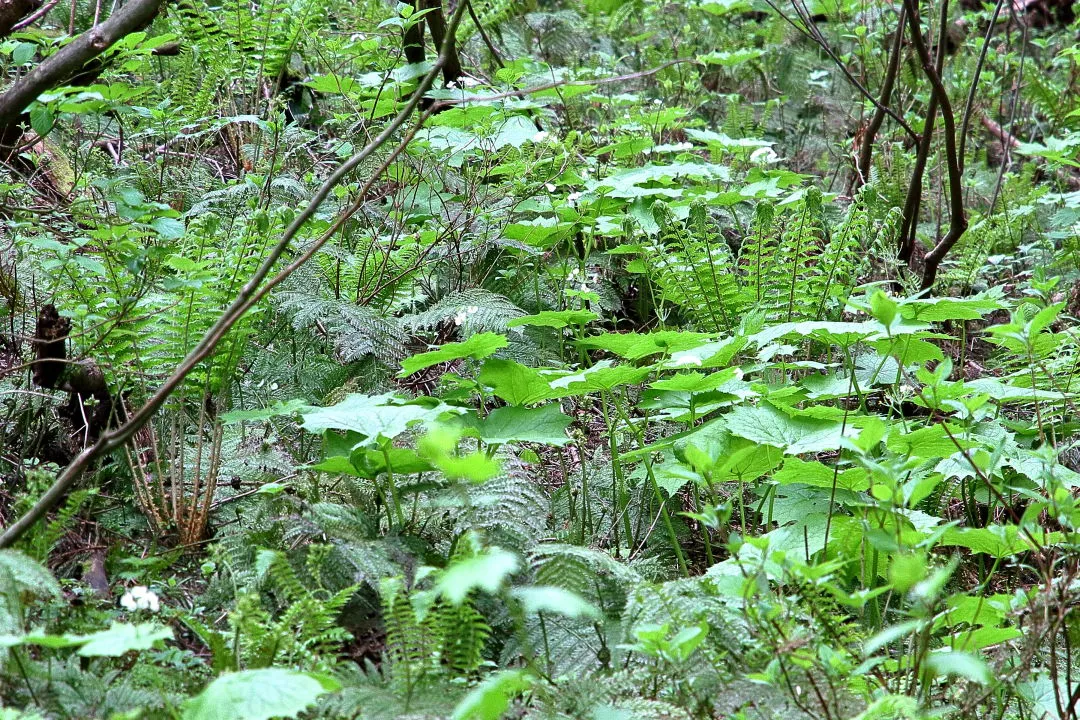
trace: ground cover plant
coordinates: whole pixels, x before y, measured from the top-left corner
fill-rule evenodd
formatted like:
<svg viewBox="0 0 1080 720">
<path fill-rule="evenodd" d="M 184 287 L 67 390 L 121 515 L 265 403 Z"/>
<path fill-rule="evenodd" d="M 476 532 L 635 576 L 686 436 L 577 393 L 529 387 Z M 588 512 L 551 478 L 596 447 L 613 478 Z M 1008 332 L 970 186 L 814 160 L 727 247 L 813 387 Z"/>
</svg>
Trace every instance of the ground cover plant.
<svg viewBox="0 0 1080 720">
<path fill-rule="evenodd" d="M 19 0 L 0 6 L 0 308 L 0 718 L 401 718 L 1060 719 L 1080 717 L 1080 396 L 1080 19 L 1069 1 L 635 0 L 362 0 L 132 0 L 118 4 Z"/>
</svg>

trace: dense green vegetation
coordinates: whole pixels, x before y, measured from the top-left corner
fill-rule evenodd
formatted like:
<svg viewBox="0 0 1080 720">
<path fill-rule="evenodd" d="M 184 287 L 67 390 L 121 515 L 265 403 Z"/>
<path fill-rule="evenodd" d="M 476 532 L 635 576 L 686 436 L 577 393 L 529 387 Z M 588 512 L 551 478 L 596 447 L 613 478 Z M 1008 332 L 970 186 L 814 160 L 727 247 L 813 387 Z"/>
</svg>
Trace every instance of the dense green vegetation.
<svg viewBox="0 0 1080 720">
<path fill-rule="evenodd" d="M 478 0 L 458 3 L 319 0 L 130 0 L 123 6 L 17 0 L 0 7 L 0 216 L 0 400 L 0 718 L 393 718 L 1068 719 L 1080 717 L 1080 399 L 1072 387 L 1080 373 L 1080 9 L 1063 0 L 850 2 L 843 0 Z"/>
</svg>

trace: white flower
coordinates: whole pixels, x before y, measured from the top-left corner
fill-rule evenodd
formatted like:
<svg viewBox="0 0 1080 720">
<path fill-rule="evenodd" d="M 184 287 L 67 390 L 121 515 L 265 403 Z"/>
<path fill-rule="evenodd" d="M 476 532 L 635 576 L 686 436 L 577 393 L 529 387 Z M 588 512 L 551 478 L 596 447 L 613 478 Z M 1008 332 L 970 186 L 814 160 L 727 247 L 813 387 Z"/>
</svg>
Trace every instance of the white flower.
<svg viewBox="0 0 1080 720">
<path fill-rule="evenodd" d="M 753 151 L 750 156 L 750 162 L 771 163 L 778 160 L 778 156 L 774 150 L 770 147 L 762 147 Z"/>
<path fill-rule="evenodd" d="M 477 80 L 469 76 L 464 76 L 458 80 L 460 84 L 463 88 L 469 88 L 478 86 L 481 83 Z"/>
<path fill-rule="evenodd" d="M 470 305 L 467 309 L 468 314 L 474 314 L 479 311 L 478 310 L 478 306 L 474 305 Z"/>
<path fill-rule="evenodd" d="M 569 277 L 572 278 L 579 274 L 580 271 L 579 268 L 574 267 L 576 268 L 572 268 L 569 274 Z"/>
<path fill-rule="evenodd" d="M 572 192 L 567 196 L 567 200 L 572 204 L 576 203 L 577 200 L 582 196 L 582 192 Z"/>
<path fill-rule="evenodd" d="M 579 289 L 583 292 L 590 292 L 590 289 L 586 283 L 582 283 Z"/>
<path fill-rule="evenodd" d="M 135 586 L 126 592 L 121 598 L 120 603 L 122 607 L 131 612 L 139 610 L 148 610 L 151 612 L 158 612 L 160 605 L 158 595 L 145 586 Z"/>
<path fill-rule="evenodd" d="M 657 98 L 653 100 L 653 105 L 658 106 L 662 105 L 662 100 L 658 98 Z"/>
<path fill-rule="evenodd" d="M 454 323 L 457 327 L 463 324 L 467 317 L 466 311 L 462 310 L 457 313 L 454 318 Z"/>
<path fill-rule="evenodd" d="M 532 138 L 533 143 L 540 143 L 545 141 L 549 137 L 549 132 L 545 131 L 538 131 Z"/>
<path fill-rule="evenodd" d="M 672 355 L 670 366 L 675 367 L 679 367 L 687 365 L 692 365 L 700 367 L 703 365 L 703 361 L 698 357 L 686 352 L 680 352 Z"/>
</svg>

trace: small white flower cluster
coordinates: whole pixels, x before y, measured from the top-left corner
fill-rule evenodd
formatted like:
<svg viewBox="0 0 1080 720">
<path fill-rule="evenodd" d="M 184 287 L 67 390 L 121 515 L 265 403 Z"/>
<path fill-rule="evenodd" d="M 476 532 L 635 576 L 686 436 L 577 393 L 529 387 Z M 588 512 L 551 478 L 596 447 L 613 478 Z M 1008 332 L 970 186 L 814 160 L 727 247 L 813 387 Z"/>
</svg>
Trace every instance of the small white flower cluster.
<svg viewBox="0 0 1080 720">
<path fill-rule="evenodd" d="M 761 147 L 752 152 L 749 159 L 752 162 L 763 164 L 767 164 L 776 162 L 780 159 L 776 152 L 770 147 Z"/>
<path fill-rule="evenodd" d="M 446 84 L 447 89 L 466 88 L 478 87 L 481 83 L 477 80 L 468 76 L 463 76 L 455 81 L 453 80 Z"/>
<path fill-rule="evenodd" d="M 133 612 L 140 610 L 146 610 L 157 613 L 160 607 L 159 598 L 157 594 L 145 586 L 135 586 L 126 592 L 120 599 L 120 605 L 128 611 Z"/>
<path fill-rule="evenodd" d="M 590 292 L 591 290 L 588 283 L 596 283 L 598 279 L 598 274 L 592 273 L 587 277 L 582 276 L 582 281 L 580 285 L 580 290 L 583 292 Z M 578 268 L 572 268 L 567 279 L 570 284 L 573 284 L 577 282 L 577 277 L 582 274 Z"/>
<path fill-rule="evenodd" d="M 475 305 L 471 305 L 462 309 L 454 316 L 454 324 L 458 326 L 462 325 L 470 314 L 474 314 L 480 309 Z"/>
</svg>

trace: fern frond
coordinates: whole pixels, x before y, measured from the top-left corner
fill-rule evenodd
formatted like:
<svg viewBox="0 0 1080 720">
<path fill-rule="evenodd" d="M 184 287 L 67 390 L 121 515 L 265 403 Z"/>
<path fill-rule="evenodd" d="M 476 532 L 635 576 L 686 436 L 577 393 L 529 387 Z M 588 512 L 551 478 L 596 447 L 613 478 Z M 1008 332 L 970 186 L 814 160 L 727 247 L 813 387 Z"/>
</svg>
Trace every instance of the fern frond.
<svg viewBox="0 0 1080 720">
<path fill-rule="evenodd" d="M 341 300 L 326 298 L 296 289 L 281 291 L 276 299 L 279 309 L 290 317 L 294 329 L 325 333 L 333 344 L 337 355 L 342 362 L 353 362 L 371 354 L 386 365 L 398 364 L 406 352 L 400 328 L 396 322 L 377 313 L 369 308 Z"/>
<path fill-rule="evenodd" d="M 400 322 L 402 326 L 413 331 L 433 329 L 452 319 L 464 310 L 475 308 L 473 312 L 466 312 L 461 327 L 464 334 L 468 335 L 480 332 L 506 332 L 508 321 L 523 316 L 527 313 L 505 296 L 480 288 L 472 288 L 447 295 L 429 307 L 419 312 L 401 317 Z"/>
<path fill-rule="evenodd" d="M 738 281 L 735 271 L 736 264 L 730 250 L 709 218 L 705 206 L 699 202 L 693 205 L 686 223 L 678 221 L 665 203 L 659 201 L 653 205 L 653 216 L 659 227 L 658 244 L 648 248 L 644 258 L 650 280 L 658 287 L 664 300 L 672 304 L 698 326 L 707 330 L 732 332 L 738 325 L 738 319 L 747 308 L 749 301 Z"/>
<path fill-rule="evenodd" d="M 537 544 L 547 531 L 550 512 L 550 501 L 546 495 L 529 476 L 524 466 L 514 458 L 505 458 L 500 476 L 481 484 L 467 489 L 468 501 L 455 518 L 456 532 L 478 531 L 489 543 L 523 552 Z"/>
</svg>

